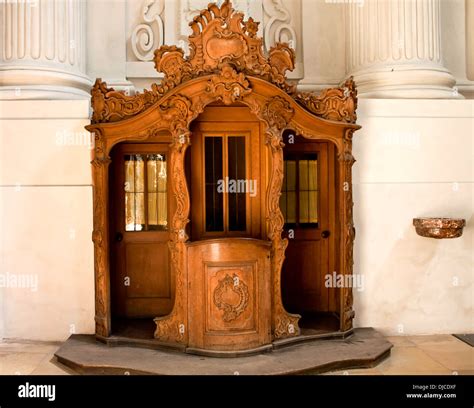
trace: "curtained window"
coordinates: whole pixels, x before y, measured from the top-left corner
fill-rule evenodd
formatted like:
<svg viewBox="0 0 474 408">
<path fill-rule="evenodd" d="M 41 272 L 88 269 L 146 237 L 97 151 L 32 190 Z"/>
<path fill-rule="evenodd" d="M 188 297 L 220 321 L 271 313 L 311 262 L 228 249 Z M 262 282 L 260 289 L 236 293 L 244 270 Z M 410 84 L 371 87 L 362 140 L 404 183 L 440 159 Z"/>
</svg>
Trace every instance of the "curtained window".
<svg viewBox="0 0 474 408">
<path fill-rule="evenodd" d="M 280 198 L 280 207 L 284 217 L 285 223 L 291 226 L 312 227 L 317 227 L 318 221 L 318 161 L 317 154 L 296 154 L 285 157 L 284 164 L 284 178 L 281 197 Z"/>
<path fill-rule="evenodd" d="M 167 184 L 166 157 L 162 154 L 134 154 L 125 156 L 125 181 L 124 185 L 125 193 L 125 231 L 136 231 L 167 230 L 167 218 L 168 214 L 167 205 Z"/>
</svg>

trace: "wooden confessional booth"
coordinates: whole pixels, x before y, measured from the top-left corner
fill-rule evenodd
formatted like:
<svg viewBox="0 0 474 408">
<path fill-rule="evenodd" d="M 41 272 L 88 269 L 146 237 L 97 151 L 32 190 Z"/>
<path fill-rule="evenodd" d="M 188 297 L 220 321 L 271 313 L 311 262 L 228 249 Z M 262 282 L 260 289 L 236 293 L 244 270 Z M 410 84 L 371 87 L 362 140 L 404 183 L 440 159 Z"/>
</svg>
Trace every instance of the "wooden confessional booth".
<svg viewBox="0 0 474 408">
<path fill-rule="evenodd" d="M 155 51 L 155 67 L 165 77 L 151 89 L 131 96 L 110 89 L 98 78 L 92 90 L 93 123 L 87 127 L 96 140 L 92 163 L 93 175 L 93 192 L 96 306 L 96 337 L 108 343 L 178 348 L 186 352 L 225 356 L 256 352 L 322 337 L 346 336 L 352 332 L 352 288 L 327 285 L 329 275 L 352 275 L 354 230 L 352 214 L 352 135 L 359 127 L 356 123 L 356 90 L 351 78 L 339 88 L 328 89 L 319 94 L 297 92 L 295 84 L 287 83 L 286 72 L 294 68 L 295 52 L 286 44 L 277 44 L 265 56 L 261 37 L 257 37 L 258 23 L 233 9 L 228 0 L 220 7 L 213 3 L 190 23 L 193 33 L 189 38 L 189 57 L 177 46 L 163 46 Z"/>
</svg>

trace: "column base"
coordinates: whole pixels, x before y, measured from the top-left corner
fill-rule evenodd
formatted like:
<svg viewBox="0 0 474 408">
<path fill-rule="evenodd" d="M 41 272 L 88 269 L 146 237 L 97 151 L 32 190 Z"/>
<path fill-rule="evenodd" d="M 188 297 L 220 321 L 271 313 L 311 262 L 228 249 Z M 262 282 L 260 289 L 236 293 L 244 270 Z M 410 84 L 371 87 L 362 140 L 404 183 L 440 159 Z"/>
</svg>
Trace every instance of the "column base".
<svg viewBox="0 0 474 408">
<path fill-rule="evenodd" d="M 0 96 L 0 100 L 39 100 L 62 99 L 82 99 L 90 97 L 90 90 L 93 84 L 88 77 L 79 73 L 75 73 L 60 69 L 55 69 L 47 67 L 40 67 L 0 66 Z"/>
<path fill-rule="evenodd" d="M 379 98 L 388 99 L 392 98 L 435 99 L 464 99 L 455 86 L 456 82 L 450 72 L 443 68 L 438 66 L 425 66 L 404 64 L 397 65 L 393 65 L 375 66 L 362 70 L 351 73 L 354 77 L 358 92 L 358 97 L 363 98 Z"/>
</svg>

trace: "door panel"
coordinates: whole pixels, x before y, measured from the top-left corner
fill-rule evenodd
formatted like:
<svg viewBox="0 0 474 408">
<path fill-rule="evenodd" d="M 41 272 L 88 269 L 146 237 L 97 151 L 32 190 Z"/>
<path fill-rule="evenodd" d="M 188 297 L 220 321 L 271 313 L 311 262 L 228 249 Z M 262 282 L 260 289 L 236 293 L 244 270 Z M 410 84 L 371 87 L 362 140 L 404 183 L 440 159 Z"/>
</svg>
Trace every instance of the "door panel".
<svg viewBox="0 0 474 408">
<path fill-rule="evenodd" d="M 169 275 L 167 272 L 168 258 L 167 243 L 146 243 L 134 242 L 126 244 L 126 269 L 127 273 L 130 278 L 130 286 L 127 287 L 127 298 L 150 298 L 154 297 L 163 298 L 170 298 L 170 288 Z"/>
<path fill-rule="evenodd" d="M 112 280 L 112 301 L 114 317 L 136 317 L 151 318 L 169 313 L 173 307 L 174 285 L 170 267 L 168 241 L 169 237 L 168 222 L 172 204 L 170 197 L 168 175 L 169 160 L 167 144 L 124 144 L 117 147 L 112 154 L 113 166 L 111 197 L 111 230 L 112 246 L 111 250 Z"/>
<path fill-rule="evenodd" d="M 285 217 L 285 234 L 289 242 L 282 271 L 282 294 L 284 304 L 288 311 L 303 314 L 307 313 L 335 311 L 335 290 L 325 287 L 325 276 L 335 270 L 334 242 L 335 230 L 334 168 L 329 166 L 335 163 L 331 158 L 334 153 L 334 147 L 326 143 L 320 143 L 299 139 L 294 144 L 286 143 L 284 150 L 286 166 L 285 178 L 280 206 Z"/>
</svg>

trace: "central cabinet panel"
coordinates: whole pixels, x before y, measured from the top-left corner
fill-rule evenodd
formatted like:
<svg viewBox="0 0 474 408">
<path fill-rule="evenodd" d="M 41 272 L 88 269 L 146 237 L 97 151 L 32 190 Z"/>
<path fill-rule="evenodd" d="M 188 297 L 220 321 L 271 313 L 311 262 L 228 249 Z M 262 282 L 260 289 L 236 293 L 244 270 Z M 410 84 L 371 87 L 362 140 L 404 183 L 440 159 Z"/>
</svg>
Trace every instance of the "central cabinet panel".
<svg viewBox="0 0 474 408">
<path fill-rule="evenodd" d="M 262 240 L 266 235 L 264 219 L 267 163 L 268 152 L 262 139 L 262 124 L 252 115 L 247 107 L 235 106 L 230 107 L 214 106 L 206 108 L 193 124 L 191 150 L 187 178 L 191 193 L 191 212 L 190 235 L 193 241 L 187 244 L 189 348 L 219 352 L 254 349 L 271 343 L 271 297 L 270 242 Z"/>
<path fill-rule="evenodd" d="M 247 350 L 271 343 L 271 330 L 270 249 L 270 243 L 258 240 L 242 238 L 227 238 L 194 242 L 188 245 L 189 309 L 189 344 L 191 348 L 226 351 L 237 350 Z"/>
</svg>

